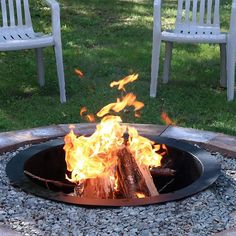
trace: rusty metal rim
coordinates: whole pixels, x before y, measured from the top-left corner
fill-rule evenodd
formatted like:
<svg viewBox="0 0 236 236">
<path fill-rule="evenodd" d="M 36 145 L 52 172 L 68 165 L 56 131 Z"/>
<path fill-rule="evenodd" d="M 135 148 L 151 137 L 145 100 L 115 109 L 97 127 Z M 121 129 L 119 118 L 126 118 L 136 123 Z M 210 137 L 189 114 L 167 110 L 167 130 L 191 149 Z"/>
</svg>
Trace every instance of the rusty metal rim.
<svg viewBox="0 0 236 236">
<path fill-rule="evenodd" d="M 197 193 L 205 189 L 213 183 L 218 177 L 220 173 L 220 165 L 210 153 L 200 148 L 186 142 L 170 138 L 151 135 L 144 135 L 157 143 L 163 143 L 167 145 L 189 153 L 192 158 L 200 164 L 201 168 L 201 175 L 198 179 L 188 186 L 171 193 L 161 194 L 157 196 L 137 199 L 95 199 L 81 198 L 60 192 L 56 192 L 46 189 L 30 180 L 24 173 L 24 163 L 33 156 L 38 153 L 63 144 L 63 139 L 57 139 L 40 144 L 37 144 L 21 152 L 12 158 L 8 163 L 6 167 L 6 173 L 10 180 L 11 184 L 22 189 L 23 190 L 37 196 L 56 201 L 85 206 L 105 206 L 109 207 L 126 206 L 136 206 L 153 204 L 182 199 Z"/>
</svg>

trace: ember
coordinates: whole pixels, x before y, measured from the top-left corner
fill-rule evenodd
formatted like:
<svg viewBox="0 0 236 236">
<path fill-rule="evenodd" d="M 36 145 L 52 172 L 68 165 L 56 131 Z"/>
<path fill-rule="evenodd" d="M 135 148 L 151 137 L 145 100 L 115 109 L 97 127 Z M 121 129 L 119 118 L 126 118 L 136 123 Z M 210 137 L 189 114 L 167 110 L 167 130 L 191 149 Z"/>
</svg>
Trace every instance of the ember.
<svg viewBox="0 0 236 236">
<path fill-rule="evenodd" d="M 102 118 L 101 122 L 97 125 L 94 133 L 88 137 L 75 135 L 73 129 L 65 137 L 65 142 L 64 149 L 66 154 L 65 157 L 67 169 L 71 173 L 65 177 L 71 182 L 76 183 L 75 194 L 80 197 L 99 198 L 141 198 L 158 195 L 157 191 L 150 172 L 150 168 L 160 167 L 162 158 L 167 152 L 167 147 L 163 144 L 157 144 L 145 137 L 140 136 L 135 128 L 122 124 L 121 117 L 113 114 L 122 111 L 128 107 L 134 107 L 135 116 L 139 116 L 139 112 L 144 106 L 143 102 L 138 101 L 133 93 L 127 93 L 116 101 L 103 107 L 96 115 Z M 138 79 L 138 75 L 134 74 L 128 76 L 121 80 L 112 82 L 110 85 L 111 87 L 118 86 L 118 90 L 122 90 L 123 93 L 126 92 L 125 85 Z M 81 110 L 81 115 L 83 115 L 88 111 L 84 106 Z M 94 116 L 90 114 L 86 118 L 93 117 L 91 121 L 94 121 Z"/>
</svg>

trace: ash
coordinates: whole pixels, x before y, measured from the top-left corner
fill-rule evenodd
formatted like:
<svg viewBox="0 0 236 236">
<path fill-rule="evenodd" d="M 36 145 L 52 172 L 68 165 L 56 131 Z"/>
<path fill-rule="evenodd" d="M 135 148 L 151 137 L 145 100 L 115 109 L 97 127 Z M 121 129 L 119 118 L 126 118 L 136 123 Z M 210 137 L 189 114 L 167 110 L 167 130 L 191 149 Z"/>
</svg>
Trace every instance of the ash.
<svg viewBox="0 0 236 236">
<path fill-rule="evenodd" d="M 221 174 L 217 181 L 206 190 L 185 199 L 178 201 L 139 207 L 99 208 L 88 208 L 50 201 L 26 193 L 17 188 L 11 186 L 5 172 L 6 165 L 9 160 L 20 151 L 28 147 L 28 146 L 18 149 L 17 151 L 0 155 L 0 235 L 53 235 L 57 236 L 96 235 L 136 235 L 147 236 L 156 235 L 160 236 L 173 235 L 211 235 L 218 232 L 235 227 L 236 223 L 236 158 L 228 158 L 224 157 L 218 153 L 214 153 L 214 158 L 220 160 L 221 164 Z"/>
</svg>

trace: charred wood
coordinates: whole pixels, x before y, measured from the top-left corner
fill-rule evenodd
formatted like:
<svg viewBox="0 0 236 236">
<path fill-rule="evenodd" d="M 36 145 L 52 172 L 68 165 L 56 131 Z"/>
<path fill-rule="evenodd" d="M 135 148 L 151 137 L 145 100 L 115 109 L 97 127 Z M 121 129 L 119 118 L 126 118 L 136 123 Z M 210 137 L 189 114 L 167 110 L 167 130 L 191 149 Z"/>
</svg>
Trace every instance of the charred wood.
<svg viewBox="0 0 236 236">
<path fill-rule="evenodd" d="M 131 153 L 127 148 L 122 148 L 118 153 L 117 175 L 118 179 L 118 188 L 120 193 L 119 194 L 123 196 L 125 198 L 137 198 L 141 196 L 146 197 L 154 196 L 158 195 L 158 192 L 156 188 L 151 175 L 148 167 L 140 165 L 141 164 L 137 163 L 135 159 Z"/>
<path fill-rule="evenodd" d="M 153 176 L 175 176 L 176 172 L 175 170 L 169 168 L 157 167 L 153 167 L 149 169 L 151 170 L 150 171 Z"/>
<path fill-rule="evenodd" d="M 84 182 L 80 183 L 77 184 L 74 190 L 75 195 L 80 197 L 89 198 L 95 198 L 108 199 L 112 199 L 113 197 L 114 184 L 113 181 L 111 181 L 109 177 L 105 176 L 107 177 L 99 177 L 87 179 Z"/>
</svg>

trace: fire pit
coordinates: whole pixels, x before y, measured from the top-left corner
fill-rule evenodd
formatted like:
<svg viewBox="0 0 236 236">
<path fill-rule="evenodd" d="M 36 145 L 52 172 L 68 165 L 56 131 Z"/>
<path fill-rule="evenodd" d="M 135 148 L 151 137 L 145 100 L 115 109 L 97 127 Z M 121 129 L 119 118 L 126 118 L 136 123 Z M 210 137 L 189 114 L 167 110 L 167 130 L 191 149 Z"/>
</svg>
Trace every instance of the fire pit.
<svg viewBox="0 0 236 236">
<path fill-rule="evenodd" d="M 148 138 L 156 143 L 165 144 L 168 150 L 168 154 L 164 161 L 163 165 L 176 171 L 174 175 L 170 175 L 162 174 L 161 176 L 151 172 L 154 183 L 158 191 L 159 195 L 148 197 L 136 198 L 104 199 L 80 197 L 73 195 L 75 185 L 65 179 L 66 168 L 65 155 L 63 148 L 64 143 L 62 139 L 58 139 L 41 144 L 35 145 L 21 152 L 17 155 L 7 164 L 6 171 L 9 178 L 12 184 L 19 187 L 25 191 L 41 197 L 57 201 L 74 204 L 90 206 L 128 206 L 152 204 L 181 199 L 194 194 L 206 188 L 216 180 L 220 173 L 220 166 L 210 154 L 204 150 L 185 142 L 173 139 L 156 136 L 148 136 Z"/>
<path fill-rule="evenodd" d="M 213 161 L 210 154 L 192 145 L 175 140 L 158 136 L 143 136 L 132 126 L 122 123 L 122 117 L 116 113 L 131 114 L 139 118 L 144 104 L 132 93 L 127 93 L 125 86 L 129 83 L 138 80 L 138 74 L 132 74 L 118 81 L 113 81 L 109 87 L 117 87 L 121 92 L 121 97 L 114 102 L 106 105 L 95 114 L 102 120 L 96 126 L 95 132 L 87 136 L 74 134 L 74 126 L 70 127 L 71 131 L 65 136 L 64 141 L 58 140 L 44 144 L 35 146 L 17 155 L 7 166 L 7 173 L 12 182 L 23 189 L 37 195 L 54 200 L 83 205 L 106 206 L 120 206 L 143 205 L 175 200 L 191 195 L 207 187 L 216 180 L 220 172 L 219 164 Z M 86 107 L 82 107 L 79 114 L 94 123 L 95 115 L 89 113 Z M 164 118 L 172 122 L 165 113 Z"/>
</svg>

